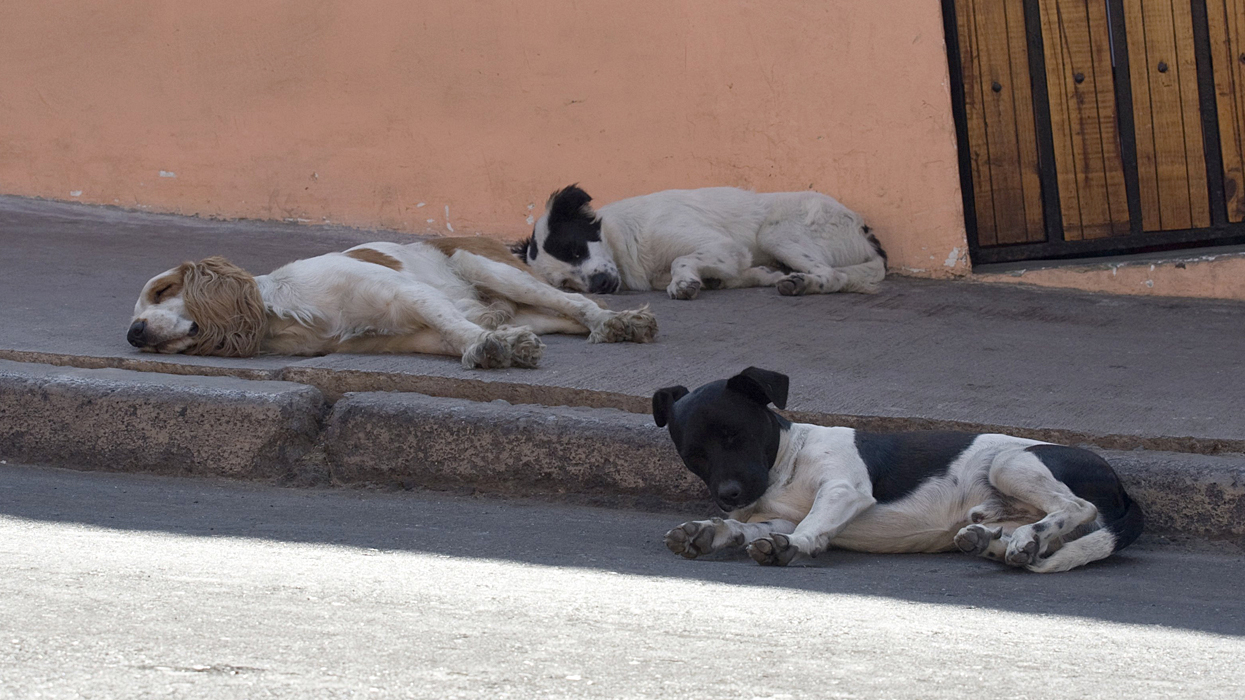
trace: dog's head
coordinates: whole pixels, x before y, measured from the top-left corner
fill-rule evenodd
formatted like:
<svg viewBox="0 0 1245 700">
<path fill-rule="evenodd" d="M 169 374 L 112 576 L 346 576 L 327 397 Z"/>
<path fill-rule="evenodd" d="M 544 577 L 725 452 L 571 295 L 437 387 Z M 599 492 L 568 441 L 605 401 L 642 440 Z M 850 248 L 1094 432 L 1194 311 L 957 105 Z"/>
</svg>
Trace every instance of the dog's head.
<svg viewBox="0 0 1245 700">
<path fill-rule="evenodd" d="M 785 408 L 788 390 L 788 377 L 779 373 L 751 367 L 729 379 L 709 383 L 691 392 L 682 385 L 660 389 L 653 395 L 653 417 L 659 427 L 666 426 L 685 465 L 706 483 L 713 498 L 723 510 L 730 511 L 752 504 L 764 494 L 768 486 L 769 472 L 777 457 L 782 432 L 791 424 L 768 407 L 771 403 L 780 408 Z"/>
<path fill-rule="evenodd" d="M 133 319 L 127 334 L 128 343 L 145 351 L 169 354 L 182 353 L 242 357 L 251 356 L 258 351 L 266 318 L 265 308 L 254 277 L 220 257 L 211 257 L 198 262 L 188 262 L 158 275 L 147 282 L 136 304 Z"/>
<path fill-rule="evenodd" d="M 570 291 L 608 294 L 617 291 L 621 285 L 618 270 L 608 245 L 602 240 L 601 220 L 590 205 L 591 197 L 575 184 L 554 193 L 549 197 L 544 214 L 537 220 L 531 237 L 516 244 L 512 250 L 550 284 Z"/>
</svg>

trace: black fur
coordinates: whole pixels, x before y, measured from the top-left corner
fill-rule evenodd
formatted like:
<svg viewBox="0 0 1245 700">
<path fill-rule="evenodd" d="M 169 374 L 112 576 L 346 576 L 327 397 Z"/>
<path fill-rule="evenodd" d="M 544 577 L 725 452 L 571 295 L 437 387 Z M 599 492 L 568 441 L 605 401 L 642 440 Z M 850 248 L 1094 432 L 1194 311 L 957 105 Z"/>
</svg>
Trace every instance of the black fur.
<svg viewBox="0 0 1245 700">
<path fill-rule="evenodd" d="M 673 404 L 690 392 L 686 387 L 680 385 L 660 389 L 653 395 L 652 402 L 653 416 L 657 427 L 665 427 L 669 420 Z"/>
<path fill-rule="evenodd" d="M 518 258 L 526 263 L 535 260 L 539 252 L 539 249 L 536 244 L 534 231 L 531 236 L 511 244 L 510 249 Z"/>
<path fill-rule="evenodd" d="M 1064 483 L 1076 495 L 1094 504 L 1106 526 L 1116 537 L 1114 551 L 1118 551 L 1135 541 L 1144 528 L 1144 515 L 1140 507 L 1129 497 L 1111 466 L 1097 454 L 1084 449 L 1055 445 L 1036 445 L 1025 449 L 1040 459 L 1056 479 Z"/>
<path fill-rule="evenodd" d="M 574 184 L 552 194 L 547 205 L 548 215 L 547 219 L 548 235 L 542 245 L 545 252 L 557 259 L 573 264 L 588 258 L 588 243 L 601 240 L 601 221 L 589 205 L 593 198 Z"/>
<path fill-rule="evenodd" d="M 689 393 L 685 387 L 677 386 L 658 390 L 653 396 L 654 420 L 658 426 L 666 426 L 685 466 L 705 482 L 718 505 L 728 511 L 754 502 L 764 494 L 768 486 L 768 473 L 776 460 L 782 432 L 790 427 L 791 423 L 766 407 L 776 399 L 786 403 L 786 376 L 750 368 L 730 379 L 712 382 Z"/>
<path fill-rule="evenodd" d="M 728 388 L 747 395 L 763 406 L 770 403 L 781 409 L 786 408 L 789 384 L 789 378 L 783 374 L 754 367 L 749 367 L 727 381 Z"/>
<path fill-rule="evenodd" d="M 883 434 L 855 431 L 855 445 L 867 468 L 873 487 L 873 497 L 881 504 L 901 499 L 914 491 L 929 478 L 946 474 L 949 466 L 976 440 L 977 434 L 954 432 L 915 432 Z"/>
<path fill-rule="evenodd" d="M 870 226 L 864 225 L 862 229 L 868 241 L 871 245 L 876 253 L 884 260 L 884 267 L 888 268 L 888 255 L 876 237 L 870 231 Z"/>
</svg>

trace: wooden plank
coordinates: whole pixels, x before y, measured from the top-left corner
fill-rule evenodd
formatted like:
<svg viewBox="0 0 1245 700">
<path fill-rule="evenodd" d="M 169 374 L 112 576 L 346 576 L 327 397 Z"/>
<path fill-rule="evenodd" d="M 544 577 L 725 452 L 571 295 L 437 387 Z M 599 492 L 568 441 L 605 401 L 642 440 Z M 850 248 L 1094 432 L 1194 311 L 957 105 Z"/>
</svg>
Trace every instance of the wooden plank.
<svg viewBox="0 0 1245 700">
<path fill-rule="evenodd" d="M 1055 149 L 1057 178 L 1063 212 L 1065 240 L 1080 240 L 1128 234 L 1129 218 L 1117 129 L 1109 33 L 1105 2 L 1098 0 L 1040 0 Z"/>
<path fill-rule="evenodd" d="M 1037 172 L 1037 146 L 1027 65 L 1027 46 L 1023 25 L 1023 8 L 1018 0 L 988 0 L 975 3 L 973 22 L 975 26 L 978 72 L 986 130 L 988 159 L 986 164 L 990 172 L 997 244 L 1021 243 L 1045 238 L 1041 206 L 1040 182 Z M 1009 9 L 1019 20 L 1019 33 L 1012 31 L 1015 25 L 1009 21 Z"/>
<path fill-rule="evenodd" d="M 1040 164 L 1029 63 L 1028 47 L 1023 0 L 1011 0 L 1006 3 L 1007 31 L 1011 69 L 1011 85 L 1014 107 L 1020 172 L 1024 199 L 1025 223 L 1025 242 L 1041 242 L 1046 240 L 1045 221 L 1041 188 Z"/>
<path fill-rule="evenodd" d="M 1245 54 L 1245 0 L 1208 0 L 1207 5 L 1213 70 L 1217 102 L 1224 173 L 1224 187 L 1229 219 L 1233 222 L 1245 221 L 1245 62 L 1240 57 Z"/>
<path fill-rule="evenodd" d="M 1155 230 L 1161 227 L 1161 202 L 1159 193 L 1153 118 L 1150 90 L 1150 60 L 1148 56 L 1149 41 L 1140 0 L 1126 0 L 1124 6 L 1134 115 L 1134 124 L 1143 230 Z"/>
<path fill-rule="evenodd" d="M 1124 3 L 1126 30 L 1128 39 L 1143 231 L 1176 230 L 1209 226 L 1209 200 L 1206 181 L 1190 3 L 1167 0 L 1128 0 Z"/>
<path fill-rule="evenodd" d="M 956 4 L 956 14 L 965 98 L 965 109 L 976 221 L 978 246 L 991 246 L 997 244 L 997 233 L 992 195 L 993 185 L 989 165 L 988 141 L 985 121 L 977 39 L 974 21 L 976 5 L 975 0 L 960 0 Z"/>
<path fill-rule="evenodd" d="M 1065 240 L 1079 240 L 1083 238 L 1081 231 L 1081 219 L 1076 156 L 1073 148 L 1072 131 L 1074 122 L 1068 98 L 1072 76 L 1066 60 L 1066 53 L 1059 38 L 1059 9 L 1056 0 L 1043 0 L 1039 7 L 1043 34 L 1045 66 L 1049 99 L 1049 107 L 1056 174 Z"/>
<path fill-rule="evenodd" d="M 1178 55 L 1178 82 L 1181 93 L 1181 102 L 1184 121 L 1184 147 L 1186 156 L 1190 217 L 1190 228 L 1205 228 L 1211 225 L 1209 185 L 1207 179 L 1205 145 L 1203 133 L 1191 2 L 1169 0 L 1172 4 L 1175 39 Z"/>
</svg>

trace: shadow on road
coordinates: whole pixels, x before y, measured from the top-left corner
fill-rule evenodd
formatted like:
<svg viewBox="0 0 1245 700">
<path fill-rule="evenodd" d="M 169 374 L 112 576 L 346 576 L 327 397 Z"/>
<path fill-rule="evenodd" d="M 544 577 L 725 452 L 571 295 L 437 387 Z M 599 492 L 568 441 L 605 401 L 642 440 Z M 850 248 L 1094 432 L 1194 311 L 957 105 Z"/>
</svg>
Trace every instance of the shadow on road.
<svg viewBox="0 0 1245 700">
<path fill-rule="evenodd" d="M 386 493 L 356 490 L 295 490 L 241 483 L 131 475 L 88 473 L 8 465 L 0 468 L 0 515 L 38 521 L 205 537 L 235 537 L 427 553 L 741 585 L 779 587 L 830 594 L 877 596 L 912 602 L 994 609 L 1031 614 L 1076 616 L 1122 623 L 1155 625 L 1236 636 L 1245 635 L 1245 599 L 1239 593 L 1245 574 L 1245 558 L 1190 553 L 1152 544 L 1133 547 L 1112 558 L 1070 573 L 1042 576 L 955 554 L 925 555 L 869 555 L 834 551 L 803 566 L 778 569 L 757 567 L 746 556 L 687 561 L 668 553 L 661 540 L 665 531 L 687 518 L 677 514 L 640 513 L 538 502 L 424 493 Z"/>
</svg>

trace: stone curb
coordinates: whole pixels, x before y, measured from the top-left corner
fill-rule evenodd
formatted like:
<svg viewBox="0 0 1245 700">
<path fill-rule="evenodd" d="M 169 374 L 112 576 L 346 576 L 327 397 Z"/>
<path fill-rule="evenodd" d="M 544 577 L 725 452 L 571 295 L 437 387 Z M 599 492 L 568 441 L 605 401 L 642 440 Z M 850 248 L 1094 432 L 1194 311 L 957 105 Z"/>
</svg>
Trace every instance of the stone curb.
<svg viewBox="0 0 1245 700">
<path fill-rule="evenodd" d="M 552 495 L 624 506 L 663 507 L 674 505 L 711 514 L 703 485 L 684 469 L 666 434 L 646 416 L 608 408 L 545 407 L 386 392 L 346 393 L 329 411 L 321 393 L 313 387 L 287 382 L 154 374 L 111 369 L 87 370 L 0 361 L 0 459 L 84 469 L 260 479 L 289 483 L 369 484 L 407 488 L 467 488 L 508 495 Z M 1245 541 L 1245 455 L 1201 455 L 1184 453 L 1099 450 L 1115 468 L 1147 515 L 1147 532 Z"/>
<path fill-rule="evenodd" d="M 406 393 L 362 393 L 345 395 L 333 408 L 323 444 L 333 479 L 338 483 L 385 482 L 436 488 L 469 487 L 505 492 L 612 496 L 682 502 L 707 499 L 701 482 L 684 469 L 664 430 L 657 428 L 650 417 L 609 409 L 512 405 L 503 401 L 484 403 Z"/>
<path fill-rule="evenodd" d="M 133 357 L 100 357 L 0 349 L 0 360 L 90 369 L 109 368 L 183 376 L 225 376 L 243 379 L 283 381 L 313 386 L 331 403 L 350 393 L 381 392 L 406 392 L 483 402 L 502 400 L 513 404 L 552 405 L 618 409 L 647 416 L 650 397 L 601 390 L 519 382 L 489 377 L 458 377 L 396 372 L 296 366 L 261 368 L 230 365 L 203 364 L 202 358 L 143 354 Z M 889 416 L 860 415 L 788 410 L 785 415 L 794 421 L 883 432 L 914 430 L 934 430 L 976 432 L 997 432 L 1061 444 L 1088 445 L 1098 449 L 1125 451 L 1138 449 L 1212 455 L 1245 453 L 1245 440 L 1193 435 L 1139 434 L 1108 432 L 1088 432 L 1063 428 L 953 420 L 917 415 Z"/>
<path fill-rule="evenodd" d="M 0 360 L 0 455 L 8 460 L 56 466 L 117 471 L 138 471 L 182 475 L 269 478 L 285 476 L 316 447 L 324 400 L 316 388 L 291 383 L 219 377 L 157 375 L 116 369 L 83 370 Z"/>
<path fill-rule="evenodd" d="M 1211 456 L 1180 453 L 1133 451 L 1128 452 L 1098 451 L 1115 468 L 1129 493 L 1144 508 L 1147 532 L 1178 534 L 1213 539 L 1245 540 L 1245 455 L 1227 455 Z"/>
</svg>

